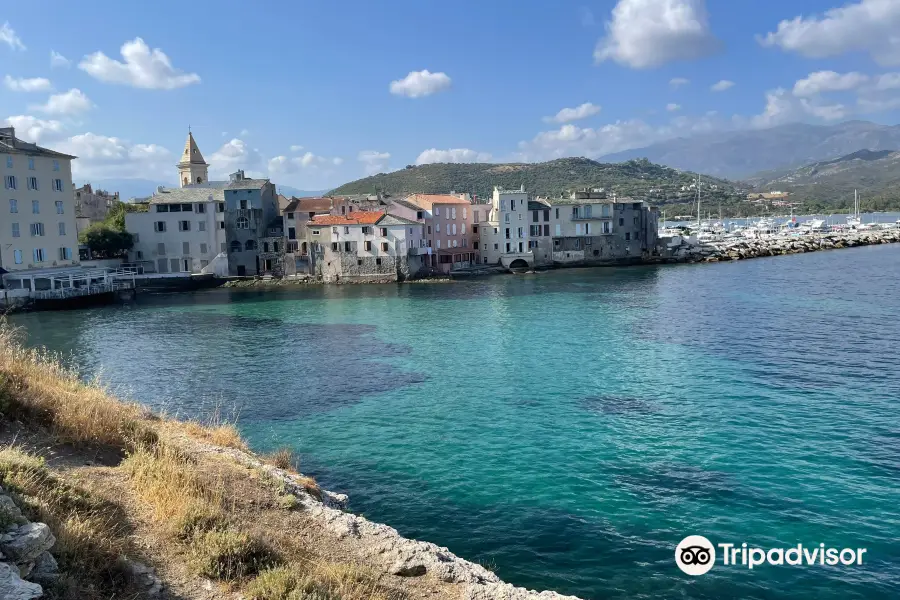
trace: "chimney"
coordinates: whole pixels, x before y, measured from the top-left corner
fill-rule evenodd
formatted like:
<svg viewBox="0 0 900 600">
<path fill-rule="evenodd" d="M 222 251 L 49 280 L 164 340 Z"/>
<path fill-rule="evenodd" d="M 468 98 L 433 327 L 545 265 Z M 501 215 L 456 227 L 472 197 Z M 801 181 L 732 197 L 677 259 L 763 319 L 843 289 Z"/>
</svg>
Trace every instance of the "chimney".
<svg viewBox="0 0 900 600">
<path fill-rule="evenodd" d="M 15 137 L 15 131 L 14 127 L 10 127 L 0 128 L 0 142 L 4 142 L 11 145 L 14 145 Z"/>
</svg>

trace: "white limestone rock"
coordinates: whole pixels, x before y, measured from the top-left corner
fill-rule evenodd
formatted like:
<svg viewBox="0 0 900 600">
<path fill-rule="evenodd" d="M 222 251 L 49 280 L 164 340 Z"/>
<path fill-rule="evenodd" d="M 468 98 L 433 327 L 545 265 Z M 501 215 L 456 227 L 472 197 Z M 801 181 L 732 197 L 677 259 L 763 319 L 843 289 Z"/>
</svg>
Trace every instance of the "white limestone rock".
<svg viewBox="0 0 900 600">
<path fill-rule="evenodd" d="M 43 595 L 43 588 L 39 584 L 23 581 L 14 567 L 6 563 L 0 563 L 0 598 L 7 600 L 31 600 L 39 598 Z"/>
<path fill-rule="evenodd" d="M 39 555 L 52 547 L 55 543 L 55 538 L 47 525 L 43 523 L 30 523 L 18 527 L 5 533 L 0 539 L 0 549 L 8 559 L 19 565 L 33 562 Z"/>
</svg>

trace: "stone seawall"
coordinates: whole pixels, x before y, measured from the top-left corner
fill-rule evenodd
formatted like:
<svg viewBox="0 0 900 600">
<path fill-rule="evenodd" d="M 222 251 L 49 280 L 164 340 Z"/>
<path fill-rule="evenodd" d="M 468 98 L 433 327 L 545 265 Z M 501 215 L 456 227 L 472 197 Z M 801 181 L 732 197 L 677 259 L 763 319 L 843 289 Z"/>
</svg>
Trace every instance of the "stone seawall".
<svg viewBox="0 0 900 600">
<path fill-rule="evenodd" d="M 796 236 L 776 236 L 758 239 L 736 239 L 720 241 L 702 242 L 698 244 L 691 244 L 685 241 L 678 245 L 666 248 L 662 262 L 717 262 L 820 251 L 826 250 L 893 243 L 900 243 L 900 229 L 874 231 L 857 231 Z"/>
</svg>

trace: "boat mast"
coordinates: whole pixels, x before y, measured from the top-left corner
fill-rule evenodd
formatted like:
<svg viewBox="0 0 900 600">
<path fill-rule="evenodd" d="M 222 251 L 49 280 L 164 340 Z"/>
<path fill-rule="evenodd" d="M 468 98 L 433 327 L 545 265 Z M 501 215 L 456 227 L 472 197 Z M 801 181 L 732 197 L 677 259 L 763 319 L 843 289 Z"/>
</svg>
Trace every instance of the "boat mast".
<svg viewBox="0 0 900 600">
<path fill-rule="evenodd" d="M 697 218 L 698 220 L 697 224 L 699 232 L 701 225 L 701 208 L 700 193 L 700 189 L 701 183 L 700 174 L 698 174 L 697 185 Z"/>
</svg>

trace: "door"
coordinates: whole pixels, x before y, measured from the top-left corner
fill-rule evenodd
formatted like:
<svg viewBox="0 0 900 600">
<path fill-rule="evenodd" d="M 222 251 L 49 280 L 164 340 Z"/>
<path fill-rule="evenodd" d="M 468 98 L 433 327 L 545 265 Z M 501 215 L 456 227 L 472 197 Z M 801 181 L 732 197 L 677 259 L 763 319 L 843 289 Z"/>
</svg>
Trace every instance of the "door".
<svg viewBox="0 0 900 600">
<path fill-rule="evenodd" d="M 246 267 L 243 265 L 238 265 L 237 268 L 237 275 L 240 276 L 245 276 L 246 274 Z"/>
<path fill-rule="evenodd" d="M 159 273 L 168 273 L 168 266 L 167 259 L 163 258 L 159 258 L 157 261 L 157 269 Z"/>
</svg>

